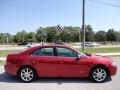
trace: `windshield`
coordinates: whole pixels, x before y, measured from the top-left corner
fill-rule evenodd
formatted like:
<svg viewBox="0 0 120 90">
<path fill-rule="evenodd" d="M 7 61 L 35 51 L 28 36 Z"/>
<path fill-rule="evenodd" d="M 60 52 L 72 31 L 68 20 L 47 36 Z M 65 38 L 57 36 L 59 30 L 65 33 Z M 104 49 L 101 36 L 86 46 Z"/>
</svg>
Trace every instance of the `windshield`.
<svg viewBox="0 0 120 90">
<path fill-rule="evenodd" d="M 81 56 L 86 57 L 87 55 L 88 54 L 79 52 L 79 56 L 80 54 Z"/>
<path fill-rule="evenodd" d="M 77 54 L 85 57 L 89 55 L 86 53 L 79 52 L 79 51 L 75 49 L 73 48 L 71 49 L 73 49 L 77 52 L 79 53 Z"/>
</svg>

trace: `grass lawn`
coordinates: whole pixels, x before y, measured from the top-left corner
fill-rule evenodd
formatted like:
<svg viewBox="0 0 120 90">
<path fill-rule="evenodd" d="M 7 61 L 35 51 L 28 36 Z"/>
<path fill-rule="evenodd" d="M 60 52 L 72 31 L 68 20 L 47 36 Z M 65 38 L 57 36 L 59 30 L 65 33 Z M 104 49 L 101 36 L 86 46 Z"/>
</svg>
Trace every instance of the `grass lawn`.
<svg viewBox="0 0 120 90">
<path fill-rule="evenodd" d="M 20 51 L 12 50 L 0 50 L 0 57 L 6 57 L 7 55 L 11 53 L 16 53 Z"/>
<path fill-rule="evenodd" d="M 0 66 L 3 66 L 5 63 L 5 61 L 0 61 Z"/>
<path fill-rule="evenodd" d="M 120 52 L 120 47 L 116 47 L 104 48 L 96 48 L 90 47 L 92 48 L 85 48 L 85 52 L 88 53 L 92 53 L 90 54 L 95 53 L 115 53 Z M 80 51 L 82 51 L 82 49 L 77 49 Z"/>
</svg>

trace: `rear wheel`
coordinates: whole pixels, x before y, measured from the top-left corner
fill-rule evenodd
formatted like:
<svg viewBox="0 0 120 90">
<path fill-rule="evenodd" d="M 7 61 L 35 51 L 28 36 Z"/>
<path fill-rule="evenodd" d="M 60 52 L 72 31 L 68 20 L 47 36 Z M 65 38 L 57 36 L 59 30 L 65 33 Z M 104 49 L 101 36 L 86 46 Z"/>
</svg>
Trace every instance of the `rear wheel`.
<svg viewBox="0 0 120 90">
<path fill-rule="evenodd" d="M 24 82 L 29 82 L 33 81 L 36 77 L 36 73 L 35 72 L 32 68 L 28 67 L 25 67 L 21 69 L 20 70 L 18 74 L 20 80 Z"/>
<path fill-rule="evenodd" d="M 90 76 L 93 81 L 100 83 L 105 81 L 108 77 L 108 73 L 106 68 L 102 67 L 98 67 L 94 69 L 93 69 Z"/>
</svg>

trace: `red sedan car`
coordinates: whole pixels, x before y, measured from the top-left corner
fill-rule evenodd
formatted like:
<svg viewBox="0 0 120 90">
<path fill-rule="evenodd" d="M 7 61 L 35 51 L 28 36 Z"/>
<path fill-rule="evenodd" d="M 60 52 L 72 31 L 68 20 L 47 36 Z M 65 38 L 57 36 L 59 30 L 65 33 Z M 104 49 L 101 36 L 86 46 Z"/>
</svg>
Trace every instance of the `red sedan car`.
<svg viewBox="0 0 120 90">
<path fill-rule="evenodd" d="M 17 54 L 11 54 L 7 56 L 6 65 L 4 66 L 5 70 L 6 73 L 20 77 L 19 78 L 19 79 L 25 82 L 30 82 L 34 80 L 35 80 L 36 77 L 89 77 L 94 81 L 99 82 L 103 82 L 109 77 L 116 74 L 117 70 L 117 68 L 115 62 L 112 62 L 111 58 L 103 56 L 92 55 L 88 54 L 81 53 L 69 47 L 62 45 L 43 45 L 39 46 L 33 47 L 27 50 Z"/>
</svg>

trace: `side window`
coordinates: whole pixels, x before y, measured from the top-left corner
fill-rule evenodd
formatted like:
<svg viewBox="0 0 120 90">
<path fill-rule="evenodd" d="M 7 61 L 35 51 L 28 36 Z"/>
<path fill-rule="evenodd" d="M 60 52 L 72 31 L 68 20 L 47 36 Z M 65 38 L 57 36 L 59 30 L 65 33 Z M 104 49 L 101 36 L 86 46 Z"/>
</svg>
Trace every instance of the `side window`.
<svg viewBox="0 0 120 90">
<path fill-rule="evenodd" d="M 35 56 L 54 56 L 53 49 L 54 48 L 40 48 L 35 51 L 31 53 L 33 54 L 30 55 Z"/>
<path fill-rule="evenodd" d="M 77 57 L 77 52 L 74 51 L 70 49 L 64 48 L 57 48 L 58 56 L 67 57 Z"/>
</svg>

